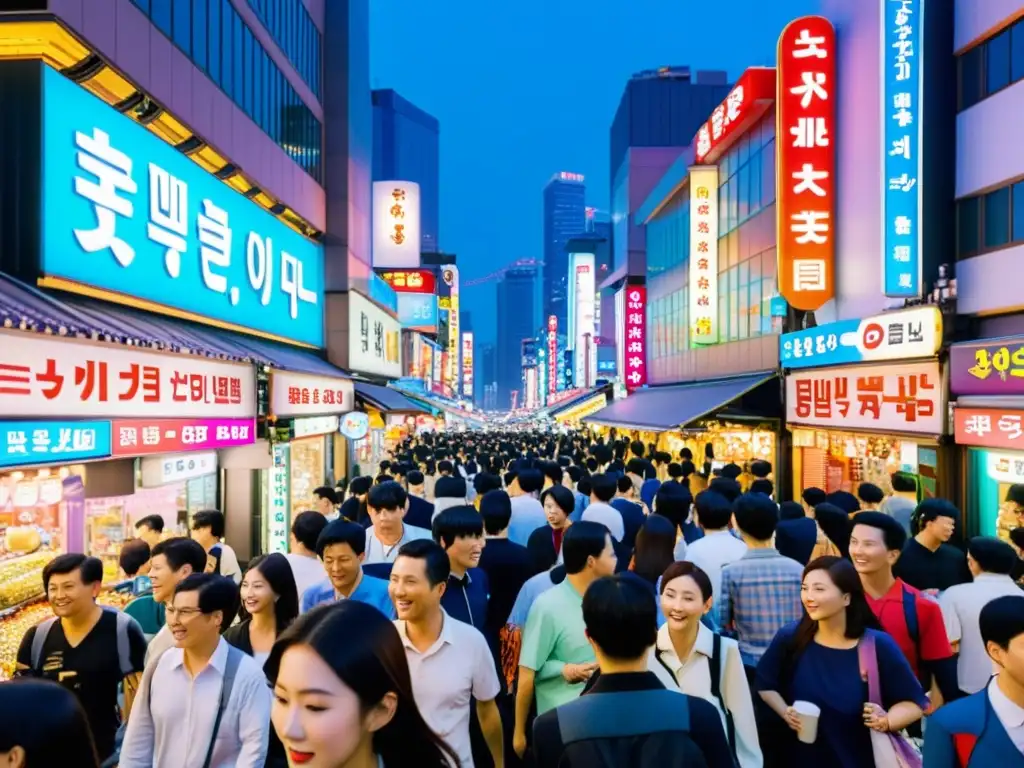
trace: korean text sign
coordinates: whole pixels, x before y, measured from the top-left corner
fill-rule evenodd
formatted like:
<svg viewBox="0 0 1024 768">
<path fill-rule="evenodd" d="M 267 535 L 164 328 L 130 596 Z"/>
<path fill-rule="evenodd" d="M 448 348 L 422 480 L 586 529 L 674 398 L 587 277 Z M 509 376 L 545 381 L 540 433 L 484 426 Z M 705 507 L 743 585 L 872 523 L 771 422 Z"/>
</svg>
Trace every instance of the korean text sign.
<svg viewBox="0 0 1024 768">
<path fill-rule="evenodd" d="M 689 291 L 690 337 L 693 344 L 704 345 L 718 343 L 718 237 L 719 221 L 718 166 L 692 166 L 689 170 L 690 207 L 689 276 Z"/>
<path fill-rule="evenodd" d="M 350 411 L 354 408 L 354 386 L 352 380 L 295 373 L 284 371 L 273 371 L 271 381 L 271 412 L 276 418 L 338 414 Z"/>
<path fill-rule="evenodd" d="M 417 270 L 408 270 L 386 271 L 380 273 L 381 278 L 390 285 L 399 293 L 419 293 L 436 294 L 436 277 L 433 271 L 428 269 L 419 269 Z"/>
<path fill-rule="evenodd" d="M 372 192 L 373 209 L 372 216 L 372 262 L 374 267 L 386 267 L 415 269 L 419 267 L 421 257 L 420 188 L 418 184 L 410 181 L 374 181 Z"/>
<path fill-rule="evenodd" d="M 1024 449 L 1024 410 L 965 408 L 957 406 L 954 411 L 954 427 L 955 443 L 962 445 L 1017 450 Z"/>
<path fill-rule="evenodd" d="M 886 432 L 907 432 L 939 435 L 944 433 L 945 400 L 938 362 L 901 365 L 861 366 L 799 372 L 786 376 L 786 418 L 789 423 L 845 429 L 862 429 Z"/>
<path fill-rule="evenodd" d="M 136 348 L 69 340 L 14 332 L 0 334 L 0 414 L 21 417 L 60 415 L 71 417 L 193 417 L 254 418 L 256 411 L 256 391 L 255 372 L 251 366 L 210 360 L 196 356 L 155 353 Z"/>
<path fill-rule="evenodd" d="M 549 315 L 547 323 L 547 337 L 548 351 L 547 364 L 548 368 L 547 373 L 547 382 L 549 401 L 550 403 L 550 396 L 555 394 L 557 387 L 557 340 L 558 320 L 556 315 Z"/>
<path fill-rule="evenodd" d="M 284 553 L 288 551 L 290 524 L 289 502 L 290 496 L 290 448 L 287 444 L 275 443 L 273 447 L 273 463 L 268 479 L 268 499 L 270 508 L 268 514 L 266 551 Z"/>
<path fill-rule="evenodd" d="M 112 425 L 112 456 L 136 456 L 218 449 L 249 445 L 255 442 L 256 435 L 255 422 L 251 419 L 151 419 L 115 420 Z"/>
<path fill-rule="evenodd" d="M 990 395 L 1013 396 L 1024 395 L 1024 337 L 1009 337 L 988 341 L 952 345 L 949 352 L 950 382 L 951 392 L 956 395 Z"/>
<path fill-rule="evenodd" d="M 438 325 L 438 299 L 436 295 L 421 293 L 398 293 L 397 308 L 398 319 L 402 327 L 436 334 Z"/>
<path fill-rule="evenodd" d="M 646 286 L 626 285 L 625 290 L 625 381 L 628 390 L 633 390 L 645 386 L 647 382 L 646 359 Z"/>
<path fill-rule="evenodd" d="M 921 107 L 922 91 L 922 17 L 925 0 L 878 0 L 881 7 L 882 47 L 883 190 L 884 264 L 883 288 L 885 295 L 895 297 L 918 297 L 921 293 L 921 190 L 922 162 L 921 155 L 923 128 Z"/>
<path fill-rule="evenodd" d="M 349 299 L 349 367 L 357 371 L 375 374 L 390 378 L 399 378 L 402 374 L 400 347 L 400 323 L 360 294 L 350 291 L 348 295 Z"/>
<path fill-rule="evenodd" d="M 111 424 L 105 421 L 61 422 L 41 421 L 0 421 L 0 468 L 32 464 L 63 463 L 108 457 L 111 453 Z"/>
<path fill-rule="evenodd" d="M 809 311 L 817 310 L 834 296 L 834 188 L 835 156 L 833 139 L 835 120 L 835 34 L 831 23 L 823 17 L 811 16 L 792 21 L 782 32 L 778 46 L 777 162 L 778 274 L 780 293 L 794 309 Z"/>
<path fill-rule="evenodd" d="M 52 69 L 44 66 L 45 110 L 43 145 L 43 193 L 42 268 L 46 274 L 122 294 L 128 304 L 134 298 L 235 326 L 315 346 L 323 343 L 323 282 L 322 249 L 222 182 L 173 147 Z"/>
<path fill-rule="evenodd" d="M 743 73 L 723 103 L 716 107 L 709 118 L 699 129 L 695 139 L 695 159 L 696 163 L 713 162 L 712 154 L 717 157 L 730 142 L 730 138 L 739 134 L 761 116 L 775 98 L 775 69 L 768 67 L 750 67 Z"/>
</svg>

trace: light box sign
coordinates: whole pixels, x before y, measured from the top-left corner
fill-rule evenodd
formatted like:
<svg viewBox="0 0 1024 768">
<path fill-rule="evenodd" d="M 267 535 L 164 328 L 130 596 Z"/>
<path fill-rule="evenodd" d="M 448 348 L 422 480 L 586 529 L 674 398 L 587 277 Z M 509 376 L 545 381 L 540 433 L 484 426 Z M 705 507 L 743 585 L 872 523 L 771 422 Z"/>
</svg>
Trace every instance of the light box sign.
<svg viewBox="0 0 1024 768">
<path fill-rule="evenodd" d="M 358 411 L 355 411 L 345 414 L 341 421 L 339 429 L 340 433 L 349 440 L 359 440 L 365 437 L 369 430 L 369 417 L 366 413 Z"/>
<path fill-rule="evenodd" d="M 625 289 L 626 304 L 625 309 L 625 381 L 627 389 L 631 391 L 645 386 L 647 382 L 646 359 L 646 287 L 637 285 L 627 285 Z"/>
<path fill-rule="evenodd" d="M 831 23 L 822 16 L 810 16 L 793 21 L 783 30 L 778 43 L 778 94 L 776 140 L 777 162 L 777 253 L 780 294 L 795 309 L 807 311 L 817 310 L 834 296 L 834 188 L 835 155 L 834 140 L 835 110 L 835 34 Z"/>
<path fill-rule="evenodd" d="M 436 334 L 438 325 L 438 297 L 432 294 L 420 293 L 398 293 L 398 319 L 402 328 Z"/>
<path fill-rule="evenodd" d="M 719 218 L 718 195 L 718 166 L 693 166 L 689 169 L 690 207 L 689 276 L 689 297 L 690 337 L 693 345 L 706 345 L 718 342 L 718 240 Z"/>
<path fill-rule="evenodd" d="M 1019 396 L 1024 395 L 1024 337 L 1006 337 L 989 340 L 951 345 L 949 352 L 950 387 L 952 394 L 960 396 L 966 395 Z"/>
<path fill-rule="evenodd" d="M 570 324 L 574 349 L 574 359 L 575 365 L 574 380 L 577 386 L 583 386 L 595 375 L 596 351 L 595 298 L 596 279 L 594 254 L 584 253 L 576 253 L 571 256 L 570 267 L 572 271 L 569 278 L 573 287 L 572 292 L 574 310 Z"/>
<path fill-rule="evenodd" d="M 556 315 L 549 315 L 547 323 L 547 343 L 548 347 L 547 368 L 547 389 L 549 398 L 556 393 L 557 385 L 557 339 L 558 321 Z"/>
<path fill-rule="evenodd" d="M 373 199 L 372 214 L 373 218 L 372 261 L 374 267 L 390 267 L 404 269 L 414 269 L 420 267 L 421 251 L 421 225 L 420 188 L 418 184 L 410 181 L 374 181 L 372 192 Z"/>
<path fill-rule="evenodd" d="M 437 290 L 435 273 L 428 269 L 418 269 L 416 270 L 407 270 L 385 271 L 380 273 L 380 277 L 391 286 L 397 293 L 419 293 L 436 294 Z"/>
<path fill-rule="evenodd" d="M 0 468 L 38 464 L 63 463 L 104 458 L 111 456 L 111 424 L 106 421 L 61 422 L 57 421 L 2 421 L 0 425 Z"/>
<path fill-rule="evenodd" d="M 714 110 L 709 118 L 700 128 L 694 140 L 696 163 L 711 162 L 727 148 L 732 138 L 739 135 L 763 114 L 775 99 L 775 69 L 768 67 L 750 67 L 743 73 L 723 103 Z"/>
<path fill-rule="evenodd" d="M 460 368 L 459 361 L 461 335 L 460 330 L 460 274 L 458 268 L 453 264 L 443 266 L 441 273 L 443 282 L 450 294 L 450 309 L 448 315 L 448 360 L 445 375 L 445 384 L 455 391 L 459 389 Z"/>
<path fill-rule="evenodd" d="M 289 514 L 290 484 L 290 446 L 284 443 L 275 443 L 272 449 L 272 467 L 268 476 L 268 507 L 267 542 L 266 549 L 268 553 L 278 552 L 283 553 L 288 552 L 290 527 Z"/>
<path fill-rule="evenodd" d="M 862 366 L 800 372 L 786 376 L 786 421 L 793 424 L 884 432 L 915 433 L 938 435 L 944 434 L 945 412 L 945 394 L 938 361 L 900 365 Z"/>
<path fill-rule="evenodd" d="M 236 328 L 319 347 L 323 344 L 323 261 L 322 250 L 150 132 L 54 70 L 44 66 L 43 152 L 41 257 L 43 273 L 120 295 L 122 303 L 133 305 L 140 299 L 160 308 Z"/>
<path fill-rule="evenodd" d="M 354 406 L 354 385 L 352 380 L 274 370 L 271 375 L 270 408 L 272 416 L 279 418 L 338 414 L 351 410 Z"/>
<path fill-rule="evenodd" d="M 159 454 L 231 448 L 254 444 L 256 436 L 254 419 L 135 419 L 112 421 L 113 456 L 129 457 Z"/>
<path fill-rule="evenodd" d="M 843 320 L 809 329 L 780 335 L 780 359 L 783 367 L 794 369 L 867 362 L 933 357 L 938 353 L 942 340 L 942 315 L 935 306 L 922 306 L 862 319 Z"/>
<path fill-rule="evenodd" d="M 462 337 L 462 393 L 465 398 L 472 399 L 473 395 L 474 355 L 474 336 L 472 332 L 463 332 Z"/>
<path fill-rule="evenodd" d="M 145 457 L 140 463 L 142 486 L 147 488 L 156 487 L 203 477 L 217 472 L 218 464 L 216 451 L 203 453 L 161 457 Z"/>
<path fill-rule="evenodd" d="M 338 415 L 328 416 L 311 417 L 295 419 L 292 424 L 292 439 L 299 439 L 330 434 L 339 431 L 340 425 L 340 418 Z"/>
<path fill-rule="evenodd" d="M 396 319 L 361 295 L 353 291 L 349 291 L 349 365 L 351 369 L 395 379 L 401 377 L 402 371 L 400 344 L 401 327 Z"/>
<path fill-rule="evenodd" d="M 1010 409 L 982 408 L 970 408 L 957 406 L 954 410 L 954 430 L 955 442 L 960 445 L 1016 450 L 1024 449 L 1024 411 Z"/>
<path fill-rule="evenodd" d="M 923 27 L 924 0 L 878 0 L 881 9 L 882 56 L 883 182 L 884 273 L 883 290 L 886 296 L 905 298 L 921 296 L 922 242 L 921 217 L 922 138 L 923 126 L 921 111 Z"/>
</svg>

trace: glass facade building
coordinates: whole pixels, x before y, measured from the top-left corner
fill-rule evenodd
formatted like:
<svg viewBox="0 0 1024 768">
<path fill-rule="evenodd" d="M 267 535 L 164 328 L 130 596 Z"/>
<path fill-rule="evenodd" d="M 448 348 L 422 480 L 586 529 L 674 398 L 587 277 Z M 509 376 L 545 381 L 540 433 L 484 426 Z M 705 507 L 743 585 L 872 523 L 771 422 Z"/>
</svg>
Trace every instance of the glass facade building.
<svg viewBox="0 0 1024 768">
<path fill-rule="evenodd" d="M 566 246 L 570 239 L 584 232 L 586 224 L 585 203 L 585 186 L 582 175 L 559 173 L 546 184 L 543 195 L 544 217 L 543 319 L 555 314 L 560 329 L 566 328 L 568 314 L 567 297 L 569 258 Z"/>
<path fill-rule="evenodd" d="M 318 99 L 322 99 L 322 36 L 302 0 L 248 0 L 249 7 L 253 9 L 266 29 L 270 32 L 274 40 Z"/>
<path fill-rule="evenodd" d="M 537 328 L 533 321 L 535 288 L 537 277 L 537 269 L 520 267 L 507 270 L 504 277 L 497 285 L 497 342 L 495 352 L 496 360 L 497 408 L 503 410 L 511 407 L 511 393 L 515 390 L 520 390 L 519 404 L 522 404 L 522 340 L 535 337 Z"/>
</svg>

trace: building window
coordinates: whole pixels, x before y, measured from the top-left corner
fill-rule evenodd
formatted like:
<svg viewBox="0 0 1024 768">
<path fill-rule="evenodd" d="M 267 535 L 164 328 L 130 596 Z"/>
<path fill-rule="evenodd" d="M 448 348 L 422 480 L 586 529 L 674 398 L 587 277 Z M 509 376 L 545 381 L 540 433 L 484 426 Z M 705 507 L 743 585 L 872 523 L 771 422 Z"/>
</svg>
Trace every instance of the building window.
<svg viewBox="0 0 1024 768">
<path fill-rule="evenodd" d="M 1003 187 L 985 195 L 983 212 L 984 228 L 984 245 L 986 249 L 993 249 L 1007 244 L 1010 240 L 1010 187 Z"/>
<path fill-rule="evenodd" d="M 1013 185 L 1011 198 L 1012 206 L 1011 234 L 1013 241 L 1018 242 L 1024 241 L 1024 182 L 1019 182 Z"/>
<path fill-rule="evenodd" d="M 961 112 L 1012 84 L 1024 79 L 1024 18 L 1005 30 L 960 54 L 958 58 L 958 107 Z"/>
<path fill-rule="evenodd" d="M 986 52 L 985 72 L 986 88 L 987 93 L 991 94 L 1008 86 L 1010 82 L 1011 36 L 1011 31 L 1008 29 L 989 40 L 985 46 Z"/>
<path fill-rule="evenodd" d="M 188 56 L 192 56 L 192 0 L 173 0 L 173 43 Z"/>
<path fill-rule="evenodd" d="M 322 99 L 320 88 L 321 54 L 321 34 L 305 7 L 303 0 L 248 0 L 248 3 L 296 71 L 318 99 Z"/>
<path fill-rule="evenodd" d="M 1016 243 L 1024 243 L 1024 180 L 978 195 L 961 199 L 956 202 L 957 246 L 956 256 L 958 260 L 972 257 Z"/>
</svg>

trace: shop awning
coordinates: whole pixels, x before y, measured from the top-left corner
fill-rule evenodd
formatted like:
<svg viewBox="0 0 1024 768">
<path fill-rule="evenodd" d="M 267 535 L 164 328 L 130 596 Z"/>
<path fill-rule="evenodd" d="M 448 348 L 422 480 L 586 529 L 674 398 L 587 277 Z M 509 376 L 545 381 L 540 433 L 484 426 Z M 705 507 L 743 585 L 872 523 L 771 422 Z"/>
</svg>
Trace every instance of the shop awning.
<svg viewBox="0 0 1024 768">
<path fill-rule="evenodd" d="M 630 429 L 661 432 L 679 428 L 718 410 L 762 384 L 776 377 L 776 373 L 768 372 L 732 378 L 676 386 L 660 387 L 640 390 L 583 419 L 586 423 Z"/>
<path fill-rule="evenodd" d="M 355 386 L 356 397 L 367 403 L 372 407 L 383 412 L 408 413 L 427 413 L 426 409 L 420 406 L 394 389 L 364 382 L 356 381 Z"/>
<path fill-rule="evenodd" d="M 315 352 L 127 308 L 83 297 L 45 292 L 0 273 L 0 326 L 55 335 L 104 341 L 163 351 L 192 353 L 207 357 L 275 367 L 300 373 L 349 379 L 348 374 L 322 358 Z"/>
<path fill-rule="evenodd" d="M 593 398 L 605 396 L 606 387 L 593 388 L 585 391 L 547 408 L 548 415 L 552 418 L 556 418 L 560 414 L 575 408 L 580 405 Z"/>
</svg>

